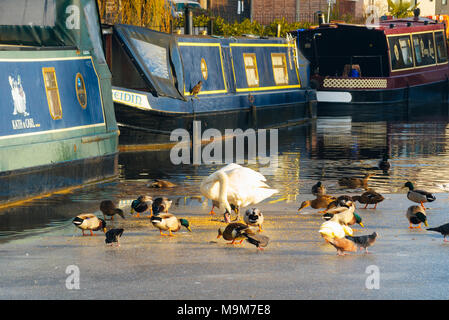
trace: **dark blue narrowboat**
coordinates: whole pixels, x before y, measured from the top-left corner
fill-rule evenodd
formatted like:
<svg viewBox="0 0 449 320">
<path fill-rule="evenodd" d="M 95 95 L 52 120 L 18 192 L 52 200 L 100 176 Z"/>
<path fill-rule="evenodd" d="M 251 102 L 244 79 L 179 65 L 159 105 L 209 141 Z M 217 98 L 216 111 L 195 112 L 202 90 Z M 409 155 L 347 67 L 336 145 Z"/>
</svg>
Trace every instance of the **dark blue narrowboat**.
<svg viewBox="0 0 449 320">
<path fill-rule="evenodd" d="M 264 39 L 182 35 L 174 35 L 162 33 L 139 27 L 126 25 L 115 25 L 109 41 L 110 52 L 106 55 L 113 75 L 113 97 L 117 121 L 121 132 L 120 145 L 146 145 L 154 147 L 170 146 L 170 134 L 174 129 L 182 128 L 190 131 L 194 120 L 201 121 L 202 131 L 208 128 L 223 129 L 232 129 L 263 128 L 296 124 L 313 119 L 316 115 L 316 102 L 315 91 L 308 88 L 307 72 L 308 62 L 297 50 L 294 41 L 280 38 Z M 196 92 L 199 83 L 202 87 Z"/>
<path fill-rule="evenodd" d="M 111 92 L 111 77 L 103 52 L 97 4 L 95 0 L 49 0 L 43 1 L 3 0 L 0 7 L 0 88 L 2 116 L 0 122 L 0 205 L 10 205 L 18 201 L 105 180 L 118 175 L 118 128 L 115 120 Z"/>
</svg>

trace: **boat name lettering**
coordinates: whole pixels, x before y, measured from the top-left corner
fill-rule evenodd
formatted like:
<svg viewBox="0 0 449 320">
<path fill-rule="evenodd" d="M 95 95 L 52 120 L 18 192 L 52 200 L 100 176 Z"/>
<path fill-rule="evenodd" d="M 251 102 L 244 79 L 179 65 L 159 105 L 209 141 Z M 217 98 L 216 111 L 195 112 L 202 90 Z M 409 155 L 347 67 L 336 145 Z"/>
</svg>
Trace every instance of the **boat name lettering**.
<svg viewBox="0 0 449 320">
<path fill-rule="evenodd" d="M 142 99 L 141 96 L 134 94 L 125 92 L 121 92 L 115 91 L 114 94 L 114 99 L 115 99 L 126 102 L 130 102 L 134 104 L 140 105 L 142 103 Z"/>
<path fill-rule="evenodd" d="M 11 120 L 12 124 L 12 128 L 15 130 L 22 129 L 35 128 L 36 126 L 34 122 L 33 118 L 27 118 L 24 120 L 19 119 L 13 120 Z"/>
<path fill-rule="evenodd" d="M 140 108 L 147 109 L 151 109 L 151 107 L 146 96 L 145 95 L 128 92 L 112 89 L 113 95 L 113 101 L 133 106 Z"/>
</svg>

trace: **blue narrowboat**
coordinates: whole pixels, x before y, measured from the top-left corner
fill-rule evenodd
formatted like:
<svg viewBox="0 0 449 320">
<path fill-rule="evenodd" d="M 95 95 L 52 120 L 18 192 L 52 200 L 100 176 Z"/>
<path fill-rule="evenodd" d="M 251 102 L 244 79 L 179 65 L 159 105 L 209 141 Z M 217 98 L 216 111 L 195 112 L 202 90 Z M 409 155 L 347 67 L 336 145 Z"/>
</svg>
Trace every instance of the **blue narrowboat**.
<svg viewBox="0 0 449 320">
<path fill-rule="evenodd" d="M 97 4 L 95 0 L 47 0 L 43 1 L 2 0 L 0 8 L 0 88 L 2 116 L 0 120 L 0 205 L 8 205 L 26 199 L 115 177 L 118 173 L 118 129 L 114 114 L 111 90 L 111 75 L 104 56 Z"/>
<path fill-rule="evenodd" d="M 266 39 L 244 37 L 228 38 L 209 36 L 175 35 L 162 33 L 139 27 L 126 25 L 115 25 L 111 36 L 106 40 L 110 49 L 106 54 L 113 76 L 113 98 L 117 121 L 121 132 L 120 145 L 147 145 L 151 147 L 163 147 L 170 146 L 170 133 L 174 130 L 180 128 L 190 131 L 194 120 L 201 121 L 201 129 L 214 128 L 219 130 L 239 128 L 244 129 L 251 128 L 255 129 L 296 124 L 313 119 L 316 115 L 316 100 L 315 91 L 308 88 L 308 62 L 297 50 L 293 39 L 274 38 Z"/>
</svg>

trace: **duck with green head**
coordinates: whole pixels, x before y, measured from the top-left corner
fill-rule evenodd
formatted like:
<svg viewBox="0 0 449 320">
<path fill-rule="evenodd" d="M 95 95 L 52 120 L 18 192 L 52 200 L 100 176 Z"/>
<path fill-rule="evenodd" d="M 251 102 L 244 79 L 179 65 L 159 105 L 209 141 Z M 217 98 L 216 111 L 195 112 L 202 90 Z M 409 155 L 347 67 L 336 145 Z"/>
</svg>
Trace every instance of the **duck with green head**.
<svg viewBox="0 0 449 320">
<path fill-rule="evenodd" d="M 409 207 L 406 213 L 406 216 L 410 224 L 409 227 L 411 229 L 417 228 L 421 228 L 421 223 L 424 223 L 425 226 L 428 227 L 427 219 L 425 210 L 424 208 L 420 206 L 415 205 Z M 412 226 L 414 225 L 419 225 L 416 227 Z"/>
<path fill-rule="evenodd" d="M 260 250 L 261 250 L 268 245 L 269 239 L 267 236 L 259 235 L 261 234 L 256 234 L 254 230 L 249 226 L 242 223 L 230 223 L 225 227 L 220 227 L 218 230 L 218 234 L 217 239 L 221 237 L 224 239 L 233 242 L 227 243 L 234 245 L 236 241 L 240 240 L 239 245 L 245 240 L 250 243 L 256 246 Z"/>
<path fill-rule="evenodd" d="M 345 204 L 341 203 L 341 206 L 329 210 L 323 215 L 323 219 L 337 222 L 343 225 L 349 226 L 358 223 L 361 227 L 365 227 L 362 222 L 362 218 L 359 215 L 355 213 L 355 204 L 351 201 L 346 201 Z"/>
<path fill-rule="evenodd" d="M 189 232 L 192 232 L 190 225 L 187 219 L 180 218 L 179 220 L 175 215 L 168 213 L 164 213 L 166 214 L 162 214 L 151 216 L 150 220 L 154 227 L 158 228 L 160 230 L 160 234 L 164 236 L 174 236 L 171 232 L 176 232 L 180 230 L 183 225 Z M 161 231 L 168 231 L 170 234 L 165 234 Z"/>
<path fill-rule="evenodd" d="M 431 193 L 423 190 L 419 190 L 415 189 L 413 183 L 409 181 L 404 184 L 403 188 L 408 188 L 409 190 L 407 194 L 407 198 L 412 201 L 418 203 L 420 203 L 423 208 L 424 208 L 424 202 L 432 202 L 436 200 L 436 197 Z"/>
<path fill-rule="evenodd" d="M 82 230 L 82 235 L 85 236 L 84 230 L 85 231 L 86 230 L 90 231 L 90 235 L 93 236 L 93 231 L 97 231 L 100 230 L 106 233 L 106 224 L 105 220 L 97 217 L 96 215 L 88 213 L 84 213 L 77 216 L 73 219 L 72 223 L 78 228 Z"/>
<path fill-rule="evenodd" d="M 144 213 L 148 211 L 152 214 L 152 208 L 151 206 L 153 202 L 152 197 L 144 195 L 140 195 L 137 199 L 132 201 L 131 206 L 131 212 L 129 213 L 133 214 L 136 213 L 136 217 L 140 217 L 140 213 Z"/>
</svg>

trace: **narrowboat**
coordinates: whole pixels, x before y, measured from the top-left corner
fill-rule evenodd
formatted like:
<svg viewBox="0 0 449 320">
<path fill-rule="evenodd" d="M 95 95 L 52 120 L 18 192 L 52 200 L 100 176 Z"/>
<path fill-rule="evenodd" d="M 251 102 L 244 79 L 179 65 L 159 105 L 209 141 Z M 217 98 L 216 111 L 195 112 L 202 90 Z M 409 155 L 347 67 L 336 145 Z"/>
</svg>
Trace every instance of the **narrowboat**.
<svg viewBox="0 0 449 320">
<path fill-rule="evenodd" d="M 296 37 L 298 48 L 311 63 L 311 86 L 317 89 L 317 97 L 320 111 L 324 107 L 334 108 L 346 105 L 356 107 L 355 112 L 360 107 L 385 105 L 394 106 L 447 102 L 449 80 L 448 54 L 444 24 L 430 19 L 416 16 L 409 18 L 380 21 L 377 25 L 358 25 L 339 23 L 321 24 L 318 28 L 307 30 L 298 30 L 291 33 Z"/>
<path fill-rule="evenodd" d="M 0 16 L 0 87 L 2 116 L 0 122 L 0 206 L 10 205 L 23 200 L 73 188 L 116 177 L 118 173 L 118 129 L 114 114 L 111 90 L 111 75 L 104 57 L 97 4 L 95 0 L 48 0 L 44 1 L 2 0 Z"/>
<path fill-rule="evenodd" d="M 191 132 L 193 121 L 201 121 L 201 130 L 212 128 L 219 130 L 238 128 L 244 130 L 248 128 L 257 129 L 301 123 L 316 117 L 316 91 L 309 89 L 307 77 L 308 62 L 296 49 L 295 41 L 281 38 L 257 39 L 248 37 L 230 38 L 221 37 L 168 34 L 130 25 L 114 25 L 113 30 L 106 39 L 107 57 L 113 77 L 113 98 L 116 116 L 121 134 L 119 143 L 120 147 L 138 145 L 151 148 L 166 148 L 173 144 L 170 140 L 170 135 L 173 130 L 180 128 Z"/>
</svg>

